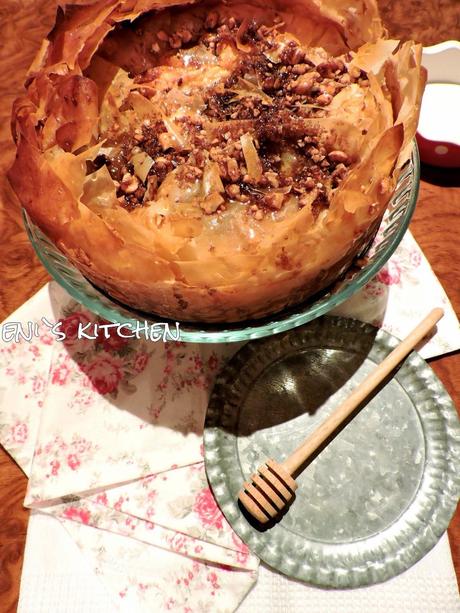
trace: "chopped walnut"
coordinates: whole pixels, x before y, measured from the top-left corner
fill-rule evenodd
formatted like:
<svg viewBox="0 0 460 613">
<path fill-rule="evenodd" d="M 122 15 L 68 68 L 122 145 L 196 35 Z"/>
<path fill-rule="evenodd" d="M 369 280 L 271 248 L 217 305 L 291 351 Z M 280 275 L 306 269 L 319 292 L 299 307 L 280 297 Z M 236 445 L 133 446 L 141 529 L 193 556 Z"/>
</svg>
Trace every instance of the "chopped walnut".
<svg viewBox="0 0 460 613">
<path fill-rule="evenodd" d="M 343 62 L 338 59 L 332 58 L 328 60 L 317 65 L 316 69 L 322 76 L 333 77 L 337 73 L 339 73 L 344 70 L 345 66 Z"/>
<path fill-rule="evenodd" d="M 183 176 L 183 179 L 189 182 L 192 182 L 202 177 L 203 175 L 203 171 L 199 168 L 195 166 L 186 166 L 185 169 Z"/>
<path fill-rule="evenodd" d="M 333 97 L 330 93 L 324 93 L 317 97 L 316 102 L 321 105 L 327 106 L 328 105 L 332 102 Z"/>
<path fill-rule="evenodd" d="M 168 151 L 167 150 L 175 147 L 175 141 L 171 135 L 167 132 L 164 132 L 159 135 L 158 140 L 160 145 L 163 150 L 164 151 Z"/>
<path fill-rule="evenodd" d="M 346 164 L 349 160 L 349 159 L 348 155 L 344 152 L 340 150 L 336 150 L 329 152 L 328 157 L 330 161 L 337 163 L 341 163 Z"/>
<path fill-rule="evenodd" d="M 339 163 L 336 167 L 331 176 L 332 176 L 333 179 L 338 179 L 342 180 L 345 176 L 347 173 L 347 168 L 343 163 Z"/>
<path fill-rule="evenodd" d="M 300 75 L 304 75 L 309 70 L 309 66 L 306 64 L 298 64 L 294 66 L 293 65 L 292 72 L 293 74 Z"/>
<path fill-rule="evenodd" d="M 360 69 L 356 66 L 352 66 L 351 68 L 350 66 L 349 72 L 350 76 L 354 79 L 358 79 L 361 75 L 361 69 Z"/>
<path fill-rule="evenodd" d="M 134 131 L 134 138 L 138 143 L 143 142 L 145 139 L 145 137 L 142 131 L 142 129 L 138 128 Z"/>
<path fill-rule="evenodd" d="M 289 65 L 295 65 L 300 64 L 304 62 L 306 58 L 306 54 L 304 50 L 298 46 L 297 42 L 293 40 L 288 43 L 286 47 L 283 51 L 281 56 L 281 60 L 284 64 Z"/>
<path fill-rule="evenodd" d="M 224 202 L 224 198 L 219 194 L 213 193 L 200 202 L 200 206 L 206 214 L 210 215 L 216 212 L 219 208 Z"/>
<path fill-rule="evenodd" d="M 297 94 L 302 95 L 309 94 L 316 81 L 320 76 L 318 72 L 314 71 L 301 75 L 299 78 L 292 86 L 292 90 Z"/>
<path fill-rule="evenodd" d="M 157 157 L 157 159 L 155 161 L 155 167 L 159 170 L 161 170 L 167 168 L 168 164 L 168 162 L 167 158 L 163 157 Z"/>
<path fill-rule="evenodd" d="M 273 193 L 273 192 L 266 195 L 264 199 L 264 203 L 270 208 L 277 210 L 280 210 L 282 207 L 285 199 L 285 195 L 281 193 Z"/>
<path fill-rule="evenodd" d="M 337 85 L 336 82 L 331 80 L 331 81 L 322 84 L 322 93 L 324 94 L 328 94 L 333 97 L 335 94 L 337 89 Z"/>
<path fill-rule="evenodd" d="M 266 172 L 265 175 L 266 178 L 272 187 L 277 188 L 279 187 L 279 177 L 277 173 L 273 172 Z"/>
<path fill-rule="evenodd" d="M 132 175 L 129 173 L 125 173 L 123 176 L 122 181 L 120 185 L 120 189 L 126 194 L 132 194 L 137 191 L 139 185 L 139 181 L 137 177 Z"/>
<path fill-rule="evenodd" d="M 238 164 L 236 160 L 237 159 L 232 158 L 227 161 L 227 165 L 228 175 L 229 176 L 231 181 L 235 182 L 236 181 L 240 178 L 241 174 Z"/>
<path fill-rule="evenodd" d="M 241 194 L 240 188 L 239 185 L 235 184 L 231 184 L 226 187 L 226 193 L 233 199 L 237 199 Z"/>
</svg>

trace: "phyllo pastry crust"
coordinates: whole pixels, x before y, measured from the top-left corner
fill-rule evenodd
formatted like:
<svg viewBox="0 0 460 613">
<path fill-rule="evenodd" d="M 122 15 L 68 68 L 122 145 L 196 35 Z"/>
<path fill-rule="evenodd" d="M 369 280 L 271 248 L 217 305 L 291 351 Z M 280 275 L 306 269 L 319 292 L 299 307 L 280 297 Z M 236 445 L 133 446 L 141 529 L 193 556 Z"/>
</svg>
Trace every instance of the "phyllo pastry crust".
<svg viewBox="0 0 460 613">
<path fill-rule="evenodd" d="M 8 176 L 30 216 L 92 283 L 133 308 L 184 321 L 230 322 L 262 317 L 301 302 L 338 279 L 374 237 L 403 166 L 411 153 L 425 77 L 420 65 L 421 46 L 386 39 L 374 2 L 366 0 L 352 2 L 303 0 L 291 1 L 211 2 L 103 1 L 65 8 L 31 68 L 25 96 L 14 103 L 13 126 L 18 156 Z"/>
</svg>

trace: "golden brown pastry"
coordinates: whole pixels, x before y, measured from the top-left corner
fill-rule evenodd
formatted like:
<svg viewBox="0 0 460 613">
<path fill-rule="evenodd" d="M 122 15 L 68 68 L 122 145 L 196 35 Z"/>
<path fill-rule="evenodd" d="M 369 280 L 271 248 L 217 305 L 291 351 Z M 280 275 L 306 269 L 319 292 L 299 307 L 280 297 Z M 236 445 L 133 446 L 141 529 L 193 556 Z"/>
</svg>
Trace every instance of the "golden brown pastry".
<svg viewBox="0 0 460 613">
<path fill-rule="evenodd" d="M 25 96 L 14 103 L 13 126 L 18 156 L 8 177 L 31 218 L 93 283 L 127 305 L 181 321 L 230 322 L 265 316 L 299 302 L 335 281 L 373 238 L 395 186 L 399 171 L 410 155 L 424 83 L 420 46 L 386 39 L 373 1 L 316 0 L 228 2 L 101 1 L 65 8 L 31 68 Z"/>
</svg>

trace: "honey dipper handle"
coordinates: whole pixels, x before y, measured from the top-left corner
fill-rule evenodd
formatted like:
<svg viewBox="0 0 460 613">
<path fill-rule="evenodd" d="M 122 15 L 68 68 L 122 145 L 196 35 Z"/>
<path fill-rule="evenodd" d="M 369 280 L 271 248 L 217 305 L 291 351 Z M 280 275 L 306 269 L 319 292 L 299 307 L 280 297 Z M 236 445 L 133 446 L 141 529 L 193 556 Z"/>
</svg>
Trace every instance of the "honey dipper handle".
<svg viewBox="0 0 460 613">
<path fill-rule="evenodd" d="M 409 354 L 414 348 L 430 331 L 443 316 L 445 312 L 440 308 L 436 308 L 409 334 L 351 394 L 283 463 L 283 467 L 292 475 L 351 414 L 377 387 Z"/>
</svg>

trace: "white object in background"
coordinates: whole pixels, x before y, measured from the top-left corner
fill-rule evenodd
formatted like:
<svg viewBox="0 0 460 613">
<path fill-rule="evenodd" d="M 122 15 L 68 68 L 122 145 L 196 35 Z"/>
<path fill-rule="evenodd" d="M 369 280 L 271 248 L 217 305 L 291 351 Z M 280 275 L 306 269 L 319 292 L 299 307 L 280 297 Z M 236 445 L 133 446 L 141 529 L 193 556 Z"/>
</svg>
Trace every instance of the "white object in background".
<svg viewBox="0 0 460 613">
<path fill-rule="evenodd" d="M 432 551 L 408 571 L 389 581 L 375 586 L 353 590 L 323 590 L 307 586 L 261 567 L 257 584 L 238 609 L 236 613 L 304 613 L 308 611 L 315 613 L 431 613 L 460 613 L 460 604 L 447 536 L 445 535 Z M 30 518 L 23 570 L 18 613 L 138 613 L 137 608 L 127 609 L 122 601 L 115 602 L 95 575 L 90 562 L 82 553 L 64 527 L 57 519 L 34 511 Z"/>
<path fill-rule="evenodd" d="M 433 165 L 447 167 L 460 167 L 460 119 L 459 115 L 460 103 L 460 45 L 458 41 L 451 40 L 432 46 L 424 48 L 422 62 L 428 73 L 426 89 L 423 97 L 417 136 L 422 161 Z"/>
<path fill-rule="evenodd" d="M 445 534 L 437 545 L 419 562 L 402 574 L 381 584 L 363 588 L 348 590 L 330 590 L 315 588 L 270 571 L 265 566 L 260 565 L 258 582 L 237 610 L 238 613 L 460 613 L 460 600 L 447 535 Z"/>
<path fill-rule="evenodd" d="M 423 103 L 420 116 L 419 129 L 420 133 L 427 139 L 435 141 L 445 141 L 460 145 L 460 84 L 436 82 L 427 84 L 423 99 Z M 452 121 L 455 116 L 456 120 Z"/>
<path fill-rule="evenodd" d="M 428 47 L 424 47 L 423 52 L 422 63 L 428 72 L 428 82 L 453 83 L 460 83 L 460 41 L 450 40 Z"/>
</svg>

